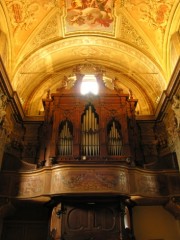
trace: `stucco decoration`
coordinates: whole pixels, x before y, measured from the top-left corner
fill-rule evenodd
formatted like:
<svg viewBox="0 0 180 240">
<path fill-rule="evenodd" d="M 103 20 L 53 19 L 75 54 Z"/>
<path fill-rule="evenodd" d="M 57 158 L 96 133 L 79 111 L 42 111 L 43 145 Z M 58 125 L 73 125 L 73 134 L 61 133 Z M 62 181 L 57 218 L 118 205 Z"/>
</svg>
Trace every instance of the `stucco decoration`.
<svg viewBox="0 0 180 240">
<path fill-rule="evenodd" d="M 44 21 L 42 25 L 38 28 L 30 40 L 28 44 L 28 45 L 25 46 L 26 51 L 28 50 L 29 52 L 33 50 L 38 48 L 41 45 L 46 44 L 51 41 L 56 40 L 60 35 L 59 18 L 59 14 L 57 13 L 52 16 L 51 17 L 48 21 Z"/>
<path fill-rule="evenodd" d="M 135 45 L 139 48 L 145 49 L 146 51 L 149 50 L 149 46 L 147 45 L 143 39 L 138 33 L 133 26 L 128 20 L 125 16 L 122 16 L 121 31 L 121 38 L 129 42 L 130 42 Z"/>
</svg>

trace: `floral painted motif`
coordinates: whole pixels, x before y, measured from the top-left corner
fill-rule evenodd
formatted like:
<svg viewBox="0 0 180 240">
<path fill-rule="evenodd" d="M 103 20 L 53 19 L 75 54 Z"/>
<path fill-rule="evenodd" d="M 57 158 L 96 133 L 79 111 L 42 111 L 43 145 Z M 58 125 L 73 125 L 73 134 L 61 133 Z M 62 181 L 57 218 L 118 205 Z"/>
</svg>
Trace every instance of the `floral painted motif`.
<svg viewBox="0 0 180 240">
<path fill-rule="evenodd" d="M 22 30 L 26 30 L 26 31 L 32 28 L 34 23 L 35 24 L 38 20 L 39 15 L 40 17 L 40 11 L 49 11 L 55 7 L 62 7 L 62 3 L 61 5 L 59 2 L 52 0 L 44 0 L 40 1 L 28 0 L 6 0 L 7 7 L 9 14 L 11 23 L 15 30 L 18 28 Z"/>
<path fill-rule="evenodd" d="M 7 1 L 7 7 L 10 14 L 10 16 L 11 22 L 14 28 L 20 27 L 22 29 L 28 30 L 35 21 L 36 19 L 36 15 L 39 10 L 39 4 L 34 2 L 31 3 L 29 0 L 27 1 L 22 0 L 19 0 L 15 1 Z"/>
<path fill-rule="evenodd" d="M 137 9 L 139 10 L 140 16 L 139 20 L 148 23 L 150 27 L 152 27 L 155 29 L 161 30 L 163 32 L 165 31 L 165 27 L 166 27 L 170 12 L 172 7 L 173 1 L 174 0 L 165 1 L 167 0 L 125 0 L 124 6 L 132 10 L 136 8 Z"/>
</svg>

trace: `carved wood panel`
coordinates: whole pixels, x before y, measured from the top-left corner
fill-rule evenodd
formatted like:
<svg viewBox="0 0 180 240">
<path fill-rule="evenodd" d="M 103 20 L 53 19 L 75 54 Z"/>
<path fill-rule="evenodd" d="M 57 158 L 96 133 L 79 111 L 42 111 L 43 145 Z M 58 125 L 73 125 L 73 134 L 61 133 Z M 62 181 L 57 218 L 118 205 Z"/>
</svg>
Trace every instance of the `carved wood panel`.
<svg viewBox="0 0 180 240">
<path fill-rule="evenodd" d="M 70 205 L 65 205 L 66 212 L 63 216 L 62 221 L 62 238 L 65 240 L 86 240 L 90 239 L 99 240 L 113 240 L 120 239 L 120 229 L 121 229 L 120 225 L 121 220 L 120 219 L 120 212 L 119 208 L 117 204 L 104 204 L 89 202 L 91 203 L 85 203 Z"/>
</svg>

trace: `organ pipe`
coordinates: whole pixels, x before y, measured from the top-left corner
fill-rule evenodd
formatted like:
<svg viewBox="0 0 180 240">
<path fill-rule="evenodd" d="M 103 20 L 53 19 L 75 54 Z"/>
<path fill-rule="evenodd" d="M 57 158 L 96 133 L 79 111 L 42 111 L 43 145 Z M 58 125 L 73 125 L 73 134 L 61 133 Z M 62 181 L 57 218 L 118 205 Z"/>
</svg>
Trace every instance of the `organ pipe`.
<svg viewBox="0 0 180 240">
<path fill-rule="evenodd" d="M 114 120 L 109 124 L 108 133 L 108 154 L 111 155 L 117 156 L 121 155 L 122 141 L 120 131 L 120 124 L 119 124 Z"/>
<path fill-rule="evenodd" d="M 82 115 L 81 122 L 82 126 L 81 127 L 82 131 L 81 148 L 81 154 L 87 156 L 95 156 L 99 155 L 99 129 L 98 116 L 95 112 L 95 110 L 93 106 L 92 105 L 88 105 L 85 110 L 84 114 Z"/>
<path fill-rule="evenodd" d="M 72 155 L 72 130 L 71 132 L 70 127 L 68 121 L 65 121 L 62 125 L 60 130 L 59 137 L 58 150 L 59 148 L 59 155 Z"/>
</svg>

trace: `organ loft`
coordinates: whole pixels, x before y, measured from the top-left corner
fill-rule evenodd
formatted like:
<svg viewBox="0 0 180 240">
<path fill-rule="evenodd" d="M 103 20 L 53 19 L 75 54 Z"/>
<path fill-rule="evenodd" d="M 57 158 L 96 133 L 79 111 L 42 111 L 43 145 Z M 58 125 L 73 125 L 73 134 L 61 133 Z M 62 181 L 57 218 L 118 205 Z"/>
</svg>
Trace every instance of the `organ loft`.
<svg viewBox="0 0 180 240">
<path fill-rule="evenodd" d="M 105 85 L 102 74 L 76 74 L 77 80 L 70 89 L 66 90 L 66 84 L 58 89 L 56 93 L 47 93 L 47 97 L 43 100 L 43 104 L 45 112 L 45 120 L 42 126 L 41 131 L 40 153 L 38 163 L 38 167 L 49 166 L 67 166 L 72 170 L 70 180 L 66 183 L 72 185 L 80 183 L 79 193 L 68 193 L 69 196 L 76 194 L 73 198 L 74 203 L 69 203 L 69 199 L 66 195 L 60 203 L 57 196 L 54 197 L 56 213 L 60 215 L 58 225 L 61 230 L 59 233 L 62 239 L 113 239 L 133 239 L 133 233 L 130 226 L 130 215 L 128 207 L 132 204 L 126 192 L 126 177 L 124 172 L 114 174 L 114 169 L 120 166 L 127 168 L 142 164 L 142 159 L 140 153 L 140 146 L 138 142 L 135 117 L 135 112 L 137 101 L 129 94 L 124 94 L 123 91 L 116 91 L 116 89 L 109 89 Z M 58 229 L 56 221 L 52 221 L 51 234 L 55 234 L 55 229 Z M 111 190 L 111 186 L 117 188 L 119 184 L 121 194 L 118 193 L 118 189 Z M 65 175 L 63 180 L 66 182 Z M 80 165 L 82 169 L 78 169 Z"/>
</svg>

